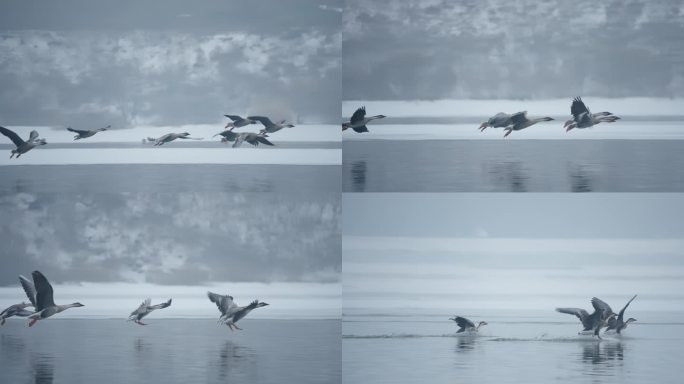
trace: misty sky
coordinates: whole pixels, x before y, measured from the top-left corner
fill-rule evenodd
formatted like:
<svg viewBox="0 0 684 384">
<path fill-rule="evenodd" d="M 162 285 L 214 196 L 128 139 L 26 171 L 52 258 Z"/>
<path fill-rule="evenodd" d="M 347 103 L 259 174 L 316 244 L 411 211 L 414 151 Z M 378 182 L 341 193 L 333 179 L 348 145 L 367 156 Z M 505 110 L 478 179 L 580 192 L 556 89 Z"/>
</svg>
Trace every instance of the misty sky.
<svg viewBox="0 0 684 384">
<path fill-rule="evenodd" d="M 350 0 L 345 2 L 343 17 L 343 99 L 348 100 L 391 100 L 440 99 L 563 98 L 576 96 L 625 97 L 684 97 L 684 40 L 684 3 L 680 0 L 649 1 L 593 0 L 570 1 L 504 0 L 392 0 L 388 1 Z"/>
<path fill-rule="evenodd" d="M 115 128 L 143 125 L 169 125 L 221 122 L 224 114 L 261 114 L 300 123 L 336 123 L 339 119 L 340 96 L 341 2 L 336 0 L 304 1 L 261 0 L 248 2 L 211 0 L 194 3 L 167 0 L 102 2 L 75 0 L 58 2 L 28 0 L 4 2 L 0 9 L 0 102 L 0 119 L 3 125 L 29 125 L 70 126 L 83 129 L 111 124 Z"/>
<path fill-rule="evenodd" d="M 652 310 L 677 310 L 684 302 L 681 292 L 684 287 L 684 227 L 680 219 L 684 213 L 684 196 L 671 194 L 344 194 L 343 202 L 344 307 L 355 308 L 552 308 L 562 302 L 575 306 L 585 305 L 595 294 L 613 303 L 639 293 L 642 308 Z"/>
<path fill-rule="evenodd" d="M 0 223 L 0 261 L 0 286 L 16 286 L 18 274 L 28 275 L 35 269 L 41 270 L 54 282 L 108 282 L 149 283 L 163 285 L 199 285 L 211 282 L 304 282 L 327 283 L 340 281 L 341 268 L 339 216 L 341 199 L 336 194 L 252 193 L 193 193 L 30 194 L 20 193 L 0 196 L 0 210 L 5 218 L 13 217 Z"/>
</svg>

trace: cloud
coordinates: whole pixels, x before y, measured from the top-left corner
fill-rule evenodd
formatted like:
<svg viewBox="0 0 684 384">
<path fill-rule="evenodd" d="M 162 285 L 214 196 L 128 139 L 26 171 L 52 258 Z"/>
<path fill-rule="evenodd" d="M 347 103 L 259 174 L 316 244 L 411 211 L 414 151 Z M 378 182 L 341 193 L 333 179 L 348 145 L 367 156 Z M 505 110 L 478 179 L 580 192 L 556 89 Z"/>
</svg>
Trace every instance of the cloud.
<svg viewBox="0 0 684 384">
<path fill-rule="evenodd" d="M 1 240 L 4 245 L 0 257 L 4 266 L 0 278 L 0 284 L 14 284 L 17 274 L 26 274 L 35 269 L 49 273 L 55 281 L 96 282 L 148 282 L 160 284 L 203 284 L 211 281 L 268 282 L 280 281 L 339 282 L 341 269 L 341 244 L 339 224 L 340 206 L 339 196 L 331 195 L 301 197 L 270 194 L 189 193 L 183 194 L 83 194 L 74 196 L 63 194 L 34 195 L 21 193 L 0 197 L 0 207 L 9 216 L 18 218 L 11 224 L 2 224 Z"/>
<path fill-rule="evenodd" d="M 7 125 L 72 125 L 86 121 L 111 121 L 114 126 L 131 126 L 142 122 L 159 125 L 215 122 L 228 109 L 240 111 L 261 99 L 276 99 L 288 104 L 290 110 L 318 121 L 336 121 L 339 114 L 341 34 L 312 27 L 293 34 L 267 35 L 241 31 L 207 34 L 186 32 L 152 31 L 115 32 L 109 31 L 11 31 L 0 35 L 0 80 L 5 85 L 0 92 L 0 117 Z"/>
</svg>

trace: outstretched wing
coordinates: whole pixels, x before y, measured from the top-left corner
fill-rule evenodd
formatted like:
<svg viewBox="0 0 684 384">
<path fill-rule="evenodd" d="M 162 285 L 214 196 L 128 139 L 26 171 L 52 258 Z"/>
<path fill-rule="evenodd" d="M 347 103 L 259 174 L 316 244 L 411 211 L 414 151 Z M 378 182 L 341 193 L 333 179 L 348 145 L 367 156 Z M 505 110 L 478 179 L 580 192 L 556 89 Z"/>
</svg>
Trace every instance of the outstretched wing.
<svg viewBox="0 0 684 384">
<path fill-rule="evenodd" d="M 362 125 L 364 126 L 357 127 L 359 126 L 351 128 L 356 132 L 359 133 L 369 132 L 369 131 L 366 126 L 367 125 Z"/>
<path fill-rule="evenodd" d="M 0 133 L 1 133 L 6 136 L 18 147 L 24 144 L 26 142 L 20 138 L 15 132 L 8 129 L 4 127 L 0 126 Z"/>
<path fill-rule="evenodd" d="M 594 296 L 591 300 L 592 305 L 596 311 L 601 311 L 601 319 L 607 319 L 613 312 L 611 308 L 608 304 L 601 300 L 595 297 Z"/>
<path fill-rule="evenodd" d="M 232 146 L 234 148 L 241 146 L 241 145 L 244 141 L 246 137 L 246 135 L 238 135 L 235 140 L 235 141 Z"/>
<path fill-rule="evenodd" d="M 253 300 L 248 306 L 242 307 L 233 312 L 232 317 L 232 322 L 236 322 L 247 315 L 249 312 L 258 306 L 258 300 Z"/>
<path fill-rule="evenodd" d="M 35 309 L 36 305 L 36 290 L 34 284 L 26 278 L 20 274 L 19 279 L 23 289 L 25 292 L 29 300 L 34 307 Z"/>
<path fill-rule="evenodd" d="M 512 124 L 516 125 L 521 124 L 527 121 L 527 116 L 526 118 L 527 111 L 521 111 L 511 115 L 510 120 Z"/>
<path fill-rule="evenodd" d="M 258 121 L 263 125 L 266 127 L 275 125 L 268 117 L 262 116 L 248 116 L 247 118 L 251 120 Z"/>
<path fill-rule="evenodd" d="M 220 295 L 209 291 L 207 293 L 208 297 L 212 302 L 216 304 L 221 313 L 225 315 L 225 314 L 229 313 L 238 306 L 233 302 L 233 297 L 228 295 Z"/>
<path fill-rule="evenodd" d="M 350 120 L 351 124 L 354 124 L 362 121 L 365 117 L 366 113 L 365 106 L 361 106 L 363 107 L 358 108 L 353 114 Z"/>
<path fill-rule="evenodd" d="M 149 298 L 147 298 L 140 304 L 138 308 L 133 311 L 130 316 L 132 316 L 147 312 L 147 309 L 148 307 L 151 303 L 151 299 Z"/>
<path fill-rule="evenodd" d="M 29 141 L 33 141 L 37 139 L 39 135 L 39 133 L 37 131 L 33 130 L 30 132 Z"/>
<path fill-rule="evenodd" d="M 80 134 L 84 134 L 89 132 L 86 130 L 77 130 L 70 127 L 67 128 L 68 131 Z"/>
<path fill-rule="evenodd" d="M 578 119 L 581 114 L 591 115 L 590 114 L 588 109 L 583 102 L 580 97 L 576 97 L 573 101 L 571 107 L 571 113 L 575 119 Z"/>
<path fill-rule="evenodd" d="M 262 136 L 257 136 L 256 140 L 261 143 L 265 144 L 266 145 L 273 146 L 275 145 L 264 137 Z"/>
<path fill-rule="evenodd" d="M 589 313 L 586 310 L 577 308 L 556 308 L 556 311 L 562 313 L 575 315 L 583 324 L 585 320 L 585 319 L 589 317 Z"/>
<path fill-rule="evenodd" d="M 237 115 L 223 115 L 226 117 L 230 119 L 234 122 L 242 120 L 242 117 L 241 117 Z"/>
<path fill-rule="evenodd" d="M 40 311 L 44 309 L 55 305 L 53 298 L 53 289 L 52 287 L 44 275 L 40 272 L 36 270 L 32 272 L 33 282 L 37 292 L 36 297 L 36 312 Z"/>
<path fill-rule="evenodd" d="M 159 304 L 148 306 L 149 309 L 153 310 L 157 309 L 161 309 L 169 307 L 171 305 L 172 299 L 170 299 L 166 302 L 164 302 Z"/>
<path fill-rule="evenodd" d="M 464 328 L 475 327 L 475 324 L 470 320 L 466 318 L 460 316 L 456 316 L 454 320 L 456 320 L 455 321 L 459 327 Z"/>
<path fill-rule="evenodd" d="M 630 304 L 636 297 L 638 295 L 634 295 L 626 304 L 620 311 L 618 315 L 618 322 L 623 322 L 623 319 L 624 313 L 627 308 Z"/>
</svg>

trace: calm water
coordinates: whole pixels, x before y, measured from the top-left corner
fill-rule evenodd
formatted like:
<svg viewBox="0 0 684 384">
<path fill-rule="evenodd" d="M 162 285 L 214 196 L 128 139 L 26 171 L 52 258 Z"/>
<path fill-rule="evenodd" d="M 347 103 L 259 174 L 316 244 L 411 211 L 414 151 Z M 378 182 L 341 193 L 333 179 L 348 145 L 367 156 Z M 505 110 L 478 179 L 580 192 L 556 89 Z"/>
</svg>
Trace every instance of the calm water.
<svg viewBox="0 0 684 384">
<path fill-rule="evenodd" d="M 132 192 L 268 192 L 299 191 L 303 193 L 332 192 L 339 193 L 341 186 L 340 165 L 230 165 L 194 164 L 190 165 L 144 164 L 122 164 L 118 165 L 30 165 L 0 167 L 0 193 L 35 192 Z"/>
<path fill-rule="evenodd" d="M 684 140 L 502 140 L 351 140 L 343 142 L 343 191 L 348 192 L 614 192 L 684 192 Z"/>
<path fill-rule="evenodd" d="M 28 329 L 25 321 L 12 318 L 0 330 L 0 383 L 114 383 L 309 383 L 339 383 L 341 379 L 340 320 L 243 320 L 241 332 L 232 332 L 226 327 L 217 327 L 214 319 L 184 319 L 170 320 L 150 319 L 148 326 L 142 327 L 120 320 L 79 320 L 51 319 Z"/>
<path fill-rule="evenodd" d="M 624 336 L 605 336 L 603 341 L 577 335 L 580 325 L 574 317 L 553 312 L 528 314 L 510 312 L 474 311 L 465 315 L 475 321 L 486 320 L 489 324 L 477 335 L 456 335 L 457 326 L 447 319 L 451 314 L 420 315 L 416 316 L 387 314 L 345 315 L 343 321 L 343 383 L 497 383 L 544 383 L 555 382 L 578 383 L 681 383 L 680 351 L 684 336 L 684 313 L 630 313 L 640 320 L 628 328 Z"/>
</svg>

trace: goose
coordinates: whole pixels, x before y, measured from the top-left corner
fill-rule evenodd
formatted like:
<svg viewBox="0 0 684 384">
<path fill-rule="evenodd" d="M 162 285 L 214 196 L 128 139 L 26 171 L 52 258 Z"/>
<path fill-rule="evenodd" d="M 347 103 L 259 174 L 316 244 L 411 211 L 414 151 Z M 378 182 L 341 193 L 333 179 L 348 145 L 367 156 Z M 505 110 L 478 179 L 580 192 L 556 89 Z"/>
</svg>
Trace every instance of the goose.
<svg viewBox="0 0 684 384">
<path fill-rule="evenodd" d="M 527 118 L 527 111 L 523 111 L 511 115 L 510 119 L 512 126 L 504 128 L 506 132 L 504 138 L 508 136 L 512 131 L 516 131 L 521 130 L 540 122 L 555 120 L 550 117 L 545 117 L 535 118 L 531 119 Z"/>
<path fill-rule="evenodd" d="M 359 108 L 355 111 L 351 117 L 350 121 L 342 124 L 342 132 L 350 128 L 358 133 L 369 132 L 366 126 L 366 124 L 373 120 L 377 119 L 381 119 L 387 117 L 384 115 L 380 115 L 365 117 L 366 113 L 365 106 Z"/>
<path fill-rule="evenodd" d="M 296 126 L 290 124 L 286 124 L 286 120 L 282 120 L 277 123 L 273 123 L 268 117 L 262 116 L 249 116 L 248 119 L 260 122 L 264 127 L 259 133 L 273 133 L 278 131 L 284 128 L 291 128 Z"/>
<path fill-rule="evenodd" d="M 453 318 L 449 318 L 449 320 L 453 320 L 460 327 L 456 333 L 468 332 L 471 333 L 477 332 L 481 326 L 487 325 L 488 323 L 484 321 L 480 321 L 477 326 L 470 320 L 466 318 L 460 316 L 456 316 Z"/>
<path fill-rule="evenodd" d="M 55 305 L 53 298 L 53 288 L 43 274 L 37 270 L 32 272 L 33 284 L 36 292 L 35 299 L 36 303 L 35 308 L 36 312 L 27 317 L 32 320 L 29 323 L 29 327 L 33 326 L 38 320 L 45 319 L 70 308 L 85 306 L 79 302 L 63 305 Z"/>
<path fill-rule="evenodd" d="M 221 314 L 217 324 L 226 324 L 232 331 L 235 329 L 242 330 L 235 323 L 244 317 L 254 309 L 269 305 L 270 304 L 256 300 L 252 301 L 248 306 L 240 307 L 233 301 L 233 297 L 228 295 L 221 295 L 211 292 L 206 292 L 210 301 L 216 304 Z"/>
<path fill-rule="evenodd" d="M 133 321 L 137 324 L 142 325 L 148 325 L 141 321 L 142 319 L 153 311 L 157 309 L 161 309 L 169 307 L 171 305 L 172 299 L 170 299 L 166 302 L 154 305 L 151 305 L 151 300 L 152 299 L 148 298 L 143 301 L 141 305 L 129 315 L 128 321 Z"/>
<path fill-rule="evenodd" d="M 17 148 L 13 150 L 12 149 L 10 158 L 14 157 L 15 153 L 17 159 L 23 154 L 29 151 L 35 147 L 48 144 L 45 139 L 38 139 L 39 133 L 33 129 L 30 133 L 29 139 L 25 141 L 18 136 L 15 132 L 4 127 L 0 126 L 0 133 L 10 138 Z"/>
<path fill-rule="evenodd" d="M 5 324 L 6 318 L 13 317 L 11 316 L 28 317 L 35 312 L 30 310 L 25 309 L 28 307 L 32 307 L 32 304 L 24 302 L 20 302 L 22 303 L 12 305 L 1 312 L 0 313 L 0 326 Z"/>
<path fill-rule="evenodd" d="M 275 145 L 265 138 L 269 136 L 263 131 L 259 133 L 257 133 L 251 132 L 242 132 L 238 133 L 234 143 L 232 146 L 234 148 L 239 147 L 242 143 L 244 141 L 254 146 L 258 146 L 260 142 L 266 145 L 273 146 Z"/>
<path fill-rule="evenodd" d="M 601 339 L 599 335 L 600 329 L 606 325 L 610 318 L 614 317 L 615 315 L 609 305 L 594 296 L 591 300 L 594 311 L 591 315 L 586 310 L 577 308 L 556 308 L 556 311 L 562 313 L 575 315 L 581 322 L 583 326 L 583 332 L 592 331 L 594 335 Z"/>
<path fill-rule="evenodd" d="M 488 127 L 499 128 L 507 127 L 512 124 L 511 119 L 511 115 L 501 112 L 500 112 L 495 115 L 489 118 L 488 121 L 482 123 L 478 129 L 482 132 Z M 520 113 L 522 112 L 517 112 Z"/>
<path fill-rule="evenodd" d="M 249 117 L 247 118 L 242 118 L 241 116 L 235 115 L 223 115 L 226 117 L 232 120 L 232 121 L 227 123 L 225 127 L 226 128 L 237 128 L 245 126 L 252 124 L 256 124 L 256 121 L 255 121 Z"/>
<path fill-rule="evenodd" d="M 66 129 L 71 132 L 78 133 L 74 136 L 74 140 L 77 140 L 87 138 L 93 136 L 97 133 L 101 131 L 106 131 L 106 130 L 111 128 L 111 125 L 108 125 L 107 127 L 90 130 L 77 130 L 70 127 Z"/>
<path fill-rule="evenodd" d="M 616 116 L 609 112 L 601 112 L 592 114 L 581 99 L 580 97 L 576 97 L 571 104 L 571 112 L 573 119 L 565 121 L 564 127 L 567 132 L 575 128 L 586 128 L 591 127 L 602 122 L 607 122 L 611 123 L 620 119 L 620 117 Z"/>
<path fill-rule="evenodd" d="M 172 141 L 178 139 L 201 140 L 201 138 L 190 138 L 189 136 L 190 134 L 186 132 L 182 132 L 184 133 L 170 133 L 166 134 L 155 140 L 155 146 L 160 146 L 164 144 Z"/>
<path fill-rule="evenodd" d="M 221 141 L 223 143 L 230 142 L 234 142 L 237 138 L 239 134 L 235 132 L 232 131 L 234 127 L 225 130 L 212 136 L 212 137 L 221 136 L 222 136 Z"/>
<path fill-rule="evenodd" d="M 636 322 L 637 320 L 633 318 L 629 318 L 624 322 L 624 313 L 627 308 L 631 302 L 635 299 L 637 295 L 634 295 L 626 304 L 620 311 L 617 316 L 617 318 L 611 317 L 608 321 L 607 327 L 606 331 L 614 331 L 619 334 L 632 322 Z"/>
</svg>

